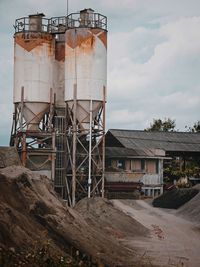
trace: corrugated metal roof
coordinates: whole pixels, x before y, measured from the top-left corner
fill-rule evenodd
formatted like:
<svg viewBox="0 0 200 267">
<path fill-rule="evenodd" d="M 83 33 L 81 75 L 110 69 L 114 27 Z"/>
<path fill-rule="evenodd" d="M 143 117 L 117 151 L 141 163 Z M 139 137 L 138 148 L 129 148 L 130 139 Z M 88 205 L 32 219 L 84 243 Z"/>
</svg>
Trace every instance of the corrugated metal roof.
<svg viewBox="0 0 200 267">
<path fill-rule="evenodd" d="M 200 152 L 200 133 L 177 132 L 152 132 L 133 130 L 124 130 L 112 129 L 108 131 L 126 148 L 133 149 L 162 149 L 166 151 L 171 151 Z"/>
<path fill-rule="evenodd" d="M 148 149 L 133 149 L 121 147 L 106 147 L 106 157 L 116 158 L 120 157 L 127 158 L 156 158 L 165 156 L 165 152 L 162 150 Z"/>
</svg>

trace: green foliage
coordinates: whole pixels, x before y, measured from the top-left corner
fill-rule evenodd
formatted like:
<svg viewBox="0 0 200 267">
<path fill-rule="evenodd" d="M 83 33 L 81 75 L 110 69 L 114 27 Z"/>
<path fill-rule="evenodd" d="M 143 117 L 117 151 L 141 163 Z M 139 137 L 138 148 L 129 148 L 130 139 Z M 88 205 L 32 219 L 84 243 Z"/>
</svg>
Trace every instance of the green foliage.
<svg viewBox="0 0 200 267">
<path fill-rule="evenodd" d="M 174 180 L 178 180 L 180 178 L 185 176 L 184 172 L 179 169 L 174 168 L 173 166 L 168 166 L 170 167 L 164 168 L 164 177 L 166 181 L 168 181 L 172 182 Z"/>
<path fill-rule="evenodd" d="M 176 160 L 173 160 L 171 165 L 165 168 L 164 169 L 164 178 L 166 182 L 173 182 L 173 180 L 177 180 L 181 178 L 182 177 L 192 177 L 199 178 L 200 176 L 200 170 L 199 163 L 194 161 L 190 161 L 186 162 L 186 164 L 185 169 L 180 169 L 180 163 L 177 163 Z"/>
<path fill-rule="evenodd" d="M 194 132 L 200 132 L 200 121 L 196 121 L 198 122 L 194 123 L 193 130 L 194 128 Z"/>
<path fill-rule="evenodd" d="M 153 119 L 153 123 L 150 124 L 150 127 L 145 129 L 145 131 L 151 131 L 151 132 L 155 131 L 159 131 L 170 132 L 175 131 L 175 129 L 176 125 L 175 120 L 173 120 L 169 118 L 165 118 L 164 120 L 158 119 Z"/>
<path fill-rule="evenodd" d="M 192 127 L 185 126 L 185 128 L 186 128 L 188 132 L 197 132 L 195 133 L 200 132 L 200 122 L 198 119 L 197 123 L 196 121 Z"/>
</svg>

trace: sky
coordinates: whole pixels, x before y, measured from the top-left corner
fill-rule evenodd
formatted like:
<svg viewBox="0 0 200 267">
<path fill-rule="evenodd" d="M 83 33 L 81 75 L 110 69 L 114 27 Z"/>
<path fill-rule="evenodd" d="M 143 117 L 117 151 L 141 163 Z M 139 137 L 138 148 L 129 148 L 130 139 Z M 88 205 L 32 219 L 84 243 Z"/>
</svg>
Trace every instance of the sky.
<svg viewBox="0 0 200 267">
<path fill-rule="evenodd" d="M 136 129 L 142 130 L 150 125 L 154 118 L 168 118 L 175 119 L 177 129 L 185 131 L 185 126 L 192 126 L 200 117 L 200 0 L 194 0 L 100 0 L 69 0 L 69 13 L 76 12 L 84 8 L 92 8 L 97 12 L 108 16 L 108 73 L 106 119 L 106 128 Z M 11 130 L 13 106 L 12 102 L 13 88 L 13 38 L 14 30 L 13 26 L 15 19 L 39 12 L 43 12 L 48 17 L 65 15 L 67 11 L 67 0 L 60 0 L 56 1 L 48 0 L 0 0 L 0 119 L 0 145 L 8 145 Z"/>
</svg>

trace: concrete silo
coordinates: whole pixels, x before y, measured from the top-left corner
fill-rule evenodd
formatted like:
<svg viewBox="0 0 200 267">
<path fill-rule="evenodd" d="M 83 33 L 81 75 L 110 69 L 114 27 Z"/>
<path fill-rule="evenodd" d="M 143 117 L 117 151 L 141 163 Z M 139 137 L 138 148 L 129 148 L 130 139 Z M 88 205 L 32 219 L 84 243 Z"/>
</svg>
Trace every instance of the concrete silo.
<svg viewBox="0 0 200 267">
<path fill-rule="evenodd" d="M 57 18 L 58 20 L 56 24 L 58 24 L 57 32 L 55 36 L 55 52 L 54 71 L 54 86 L 56 94 L 56 102 L 55 104 L 57 109 L 65 109 L 65 102 L 64 98 L 65 86 L 65 41 L 66 17 L 62 17 L 62 21 L 61 18 Z"/>
<path fill-rule="evenodd" d="M 76 117 L 79 123 L 80 130 L 86 133 L 89 129 L 90 115 L 90 103 L 92 100 L 92 121 L 95 118 L 104 100 L 104 87 L 106 87 L 107 77 L 106 79 L 107 71 L 107 37 L 106 24 L 101 24 L 101 18 L 90 9 L 81 10 L 79 19 L 77 16 L 78 14 L 73 14 L 68 17 L 68 25 L 69 27 L 65 34 L 66 38 L 66 50 L 65 55 L 66 59 L 65 64 L 65 100 L 70 108 L 73 110 L 74 92 L 74 85 L 76 85 L 76 96 L 77 104 Z M 79 22 L 76 26 L 77 18 Z"/>
<path fill-rule="evenodd" d="M 49 18 L 45 18 L 43 13 L 17 19 L 15 23 L 14 46 L 14 95 L 13 99 L 14 105 L 13 123 L 10 144 L 16 146 L 22 161 L 23 165 L 34 171 L 38 171 L 45 174 L 54 181 L 54 187 L 72 207 L 77 200 L 87 195 L 104 195 L 104 167 L 105 155 L 104 151 L 106 86 L 107 58 L 107 18 L 91 9 L 85 9 L 77 13 L 73 13 L 67 16 Z"/>
<path fill-rule="evenodd" d="M 14 93 L 13 100 L 14 104 L 19 106 L 23 100 L 23 113 L 22 115 L 28 130 L 34 131 L 38 131 L 39 124 L 43 117 L 49 110 L 51 99 L 51 88 L 53 88 L 53 83 L 52 76 L 53 72 L 54 50 L 54 41 L 52 35 L 47 32 L 47 25 L 43 24 L 47 21 L 43 18 L 44 14 L 38 14 L 34 15 L 30 15 L 28 18 L 24 18 L 19 22 L 22 28 L 17 28 L 14 38 Z"/>
<path fill-rule="evenodd" d="M 54 153 L 55 149 L 54 145 L 53 128 L 52 124 L 54 103 L 53 80 L 53 72 L 55 53 L 55 42 L 54 37 L 49 31 L 49 20 L 44 18 L 44 14 L 36 14 L 25 17 L 16 20 L 15 26 L 14 45 L 14 81 L 13 100 L 15 109 L 14 111 L 13 126 L 11 138 L 11 145 L 16 145 L 20 154 L 23 165 L 33 170 L 38 170 L 44 173 L 52 179 L 54 176 L 54 171 L 51 170 L 54 163 Z"/>
<path fill-rule="evenodd" d="M 66 106 L 64 97 L 65 87 L 65 39 L 66 21 L 66 17 L 51 18 L 51 25 L 53 25 L 52 32 L 55 36 L 55 52 L 54 71 L 53 75 L 54 79 L 54 90 L 56 94 L 55 105 L 55 114 L 54 121 L 55 137 L 56 153 L 55 172 L 54 187 L 57 192 L 64 198 L 66 198 L 66 184 L 65 180 L 66 174 L 66 148 L 65 143 L 66 145 L 65 124 L 66 120 L 65 113 L 65 108 Z"/>
<path fill-rule="evenodd" d="M 69 149 L 68 153 L 72 160 L 68 169 L 68 179 L 71 173 L 72 205 L 74 205 L 76 198 L 81 197 L 77 185 L 86 190 L 89 198 L 92 193 L 96 194 L 98 192 L 103 194 L 103 189 L 99 186 L 103 181 L 102 173 L 103 173 L 101 158 L 104 153 L 103 148 L 101 152 L 98 151 L 98 143 L 102 141 L 105 129 L 105 115 L 107 60 L 107 22 L 106 17 L 100 14 L 96 13 L 91 9 L 85 9 L 77 13 L 72 13 L 67 18 L 67 29 L 65 35 L 65 97 L 68 113 L 68 144 Z"/>
</svg>

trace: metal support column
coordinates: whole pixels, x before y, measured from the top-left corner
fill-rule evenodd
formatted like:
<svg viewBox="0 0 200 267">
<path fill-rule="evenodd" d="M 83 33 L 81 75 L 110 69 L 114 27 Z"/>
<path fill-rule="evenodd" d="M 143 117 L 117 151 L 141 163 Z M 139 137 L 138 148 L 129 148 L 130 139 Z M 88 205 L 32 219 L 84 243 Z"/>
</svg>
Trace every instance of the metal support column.
<svg viewBox="0 0 200 267">
<path fill-rule="evenodd" d="M 76 201 L 76 153 L 77 135 L 77 127 L 76 123 L 77 119 L 76 120 L 77 116 L 77 84 L 74 84 L 74 88 L 73 103 L 73 146 L 72 163 L 72 205 L 74 208 Z"/>
<path fill-rule="evenodd" d="M 106 100 L 106 89 L 104 85 L 103 90 L 103 120 L 102 124 L 103 128 L 102 145 L 102 198 L 104 198 L 105 192 L 105 116 L 106 112 L 105 108 L 106 104 L 105 106 Z"/>
<path fill-rule="evenodd" d="M 92 197 L 91 196 L 91 185 L 92 181 L 91 179 L 91 175 L 92 169 L 91 171 L 92 165 L 92 100 L 90 100 L 90 115 L 89 130 L 89 164 L 88 168 L 89 166 L 88 175 L 88 198 Z"/>
<path fill-rule="evenodd" d="M 24 88 L 22 85 L 21 90 L 21 96 L 20 111 L 21 112 L 20 115 L 21 115 L 20 118 L 20 131 L 22 131 L 23 127 L 23 116 L 24 102 Z"/>
</svg>

